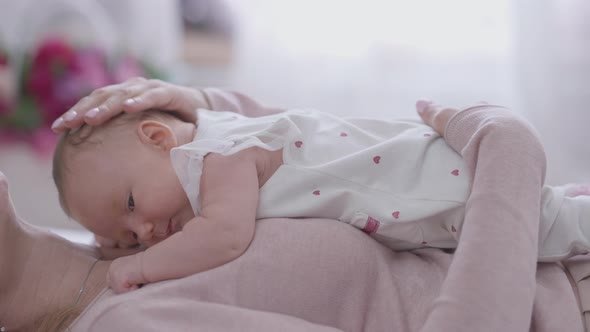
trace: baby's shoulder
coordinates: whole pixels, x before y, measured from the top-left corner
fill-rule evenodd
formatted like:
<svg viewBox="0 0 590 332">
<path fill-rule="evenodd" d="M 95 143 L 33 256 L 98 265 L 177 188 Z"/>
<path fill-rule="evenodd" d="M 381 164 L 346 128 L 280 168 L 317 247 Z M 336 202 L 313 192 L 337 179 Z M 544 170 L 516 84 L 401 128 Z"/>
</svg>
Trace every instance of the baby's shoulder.
<svg viewBox="0 0 590 332">
<path fill-rule="evenodd" d="M 203 163 L 204 175 L 208 174 L 207 170 L 212 168 L 217 170 L 224 169 L 228 172 L 249 173 L 249 170 L 255 170 L 261 185 L 268 180 L 283 163 L 283 149 L 271 151 L 255 146 L 254 146 L 230 155 L 225 155 L 218 153 L 210 153 L 205 156 Z"/>
<path fill-rule="evenodd" d="M 218 166 L 234 164 L 242 164 L 250 162 L 254 162 L 258 159 L 260 154 L 263 153 L 263 149 L 253 146 L 254 147 L 247 148 L 228 155 L 221 153 L 213 152 L 207 153 L 203 159 L 203 163 L 206 165 L 213 165 Z"/>
</svg>

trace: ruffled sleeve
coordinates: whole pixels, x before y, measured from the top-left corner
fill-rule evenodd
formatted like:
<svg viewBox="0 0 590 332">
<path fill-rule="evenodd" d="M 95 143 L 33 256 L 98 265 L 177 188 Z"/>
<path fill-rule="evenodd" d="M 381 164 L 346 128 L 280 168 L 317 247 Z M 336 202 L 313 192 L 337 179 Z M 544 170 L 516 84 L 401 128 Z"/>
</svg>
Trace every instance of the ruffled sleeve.
<svg viewBox="0 0 590 332">
<path fill-rule="evenodd" d="M 200 214 L 200 201 L 199 197 L 200 183 L 200 179 L 202 174 L 203 162 L 205 155 L 211 152 L 223 153 L 233 146 L 231 142 L 213 139 L 192 141 L 191 143 L 172 149 L 171 154 L 172 163 L 176 173 L 189 199 L 192 208 L 195 215 Z"/>
<path fill-rule="evenodd" d="M 251 118 L 231 112 L 212 111 L 204 110 L 198 110 L 199 123 L 196 135 L 193 142 L 171 149 L 171 160 L 176 173 L 189 199 L 192 208 L 195 215 L 200 215 L 200 180 L 205 156 L 210 153 L 215 153 L 223 155 L 231 155 L 252 147 L 257 147 L 270 151 L 275 151 L 284 147 L 286 143 L 291 141 L 301 133 L 296 124 L 285 113 L 267 117 Z"/>
</svg>

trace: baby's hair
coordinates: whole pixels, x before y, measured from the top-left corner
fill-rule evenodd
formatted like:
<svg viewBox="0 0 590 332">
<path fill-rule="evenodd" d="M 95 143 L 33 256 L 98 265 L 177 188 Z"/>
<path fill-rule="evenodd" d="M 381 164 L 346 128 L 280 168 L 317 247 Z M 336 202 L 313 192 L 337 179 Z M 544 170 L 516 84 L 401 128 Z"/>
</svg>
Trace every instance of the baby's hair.
<svg viewBox="0 0 590 332">
<path fill-rule="evenodd" d="M 98 133 L 103 131 L 112 130 L 127 124 L 134 123 L 138 123 L 144 120 L 153 119 L 164 120 L 176 119 L 181 121 L 185 121 L 179 115 L 174 112 L 164 111 L 152 109 L 141 112 L 131 113 L 123 112 L 114 117 L 103 124 L 98 126 L 91 126 L 84 123 L 79 129 L 71 129 L 61 134 L 56 145 L 53 156 L 53 164 L 52 175 L 58 192 L 60 205 L 66 214 L 70 215 L 69 210 L 65 201 L 63 188 L 65 174 L 70 171 L 67 164 L 72 154 L 78 151 L 82 151 L 92 146 L 100 145 L 102 141 Z"/>
</svg>

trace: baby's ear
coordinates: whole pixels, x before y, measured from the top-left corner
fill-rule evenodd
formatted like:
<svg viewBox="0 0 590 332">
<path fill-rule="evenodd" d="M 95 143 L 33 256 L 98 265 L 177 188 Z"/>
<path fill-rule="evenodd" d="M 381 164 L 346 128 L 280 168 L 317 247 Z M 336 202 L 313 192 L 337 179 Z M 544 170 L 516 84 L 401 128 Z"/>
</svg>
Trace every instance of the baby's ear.
<svg viewBox="0 0 590 332">
<path fill-rule="evenodd" d="M 140 122 L 137 129 L 139 138 L 142 143 L 151 145 L 162 149 L 168 151 L 173 148 L 177 146 L 177 140 L 175 135 L 171 128 L 167 125 L 161 122 L 152 120 L 145 120 Z"/>
</svg>

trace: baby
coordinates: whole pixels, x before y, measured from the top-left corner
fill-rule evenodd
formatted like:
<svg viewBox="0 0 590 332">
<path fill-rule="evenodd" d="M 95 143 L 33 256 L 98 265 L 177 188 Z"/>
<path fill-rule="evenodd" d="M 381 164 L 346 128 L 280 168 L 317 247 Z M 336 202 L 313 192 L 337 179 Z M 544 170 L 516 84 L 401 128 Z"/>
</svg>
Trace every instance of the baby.
<svg viewBox="0 0 590 332">
<path fill-rule="evenodd" d="M 290 110 L 276 114 L 253 118 L 231 112 L 198 109 L 196 122 L 187 122 L 167 112 L 151 111 L 120 115 L 100 126 L 85 126 L 62 135 L 54 156 L 54 176 L 62 206 L 68 215 L 99 236 L 130 245 L 138 243 L 149 247 L 146 251 L 114 260 L 109 272 L 109 285 L 116 292 L 125 292 L 146 283 L 181 277 L 216 267 L 239 257 L 248 247 L 253 237 L 255 220 L 274 217 L 310 217 L 336 219 L 356 227 L 392 249 L 405 250 L 424 247 L 455 248 L 460 235 L 471 184 L 462 157 L 448 146 L 441 135 L 449 120 L 448 115 L 436 131 L 417 120 L 383 120 L 363 118 L 343 118 L 314 110 Z M 544 187 L 541 199 L 541 228 L 546 230 L 539 238 L 539 256 L 541 260 L 556 260 L 587 251 L 590 246 L 587 236 L 590 232 L 583 220 L 590 215 L 590 190 L 581 184 L 561 187 Z M 420 101 L 417 106 L 419 113 L 427 112 L 436 106 Z M 489 106 L 475 106 L 463 112 L 478 112 Z M 495 106 L 495 112 L 511 113 Z"/>
</svg>

